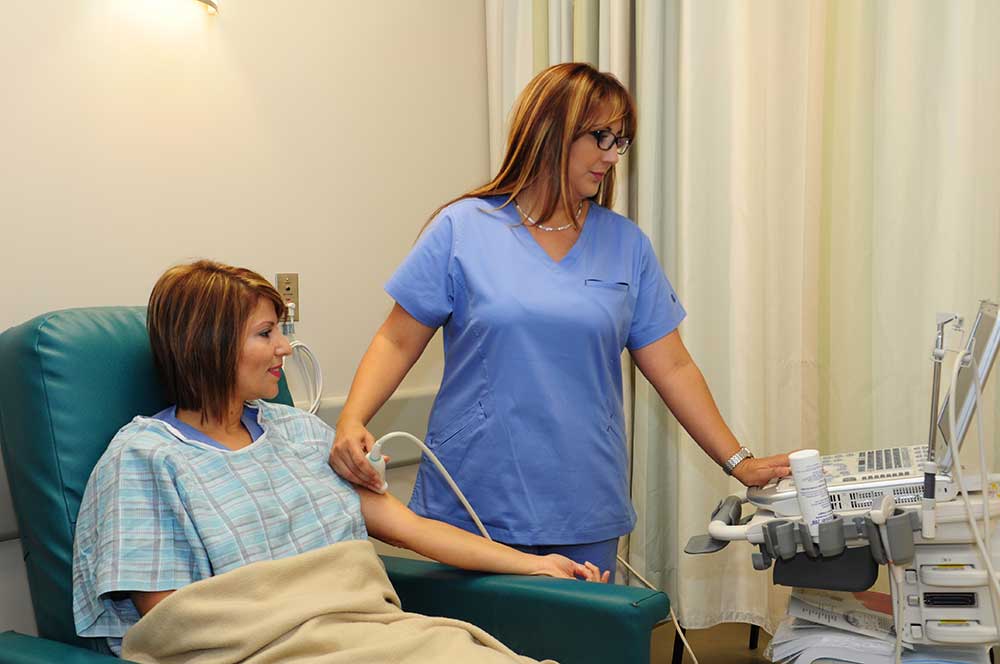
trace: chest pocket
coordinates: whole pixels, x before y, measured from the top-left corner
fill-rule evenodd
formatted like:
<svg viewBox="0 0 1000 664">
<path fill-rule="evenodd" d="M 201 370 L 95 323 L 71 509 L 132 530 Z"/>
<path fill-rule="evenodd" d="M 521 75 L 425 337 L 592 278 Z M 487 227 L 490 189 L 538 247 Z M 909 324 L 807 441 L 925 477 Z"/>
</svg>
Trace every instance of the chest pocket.
<svg viewBox="0 0 1000 664">
<path fill-rule="evenodd" d="M 631 298 L 629 293 L 630 285 L 627 281 L 620 281 L 612 279 L 586 278 L 584 282 L 584 292 L 588 301 L 604 314 L 601 318 L 606 326 L 605 331 L 612 332 L 619 344 L 624 345 L 624 340 L 628 333 L 632 316 Z"/>
<path fill-rule="evenodd" d="M 624 294 L 628 292 L 630 284 L 628 282 L 620 281 L 612 281 L 593 278 L 589 278 L 584 280 L 585 286 L 590 287 L 606 289 L 613 291 L 618 291 Z"/>
</svg>

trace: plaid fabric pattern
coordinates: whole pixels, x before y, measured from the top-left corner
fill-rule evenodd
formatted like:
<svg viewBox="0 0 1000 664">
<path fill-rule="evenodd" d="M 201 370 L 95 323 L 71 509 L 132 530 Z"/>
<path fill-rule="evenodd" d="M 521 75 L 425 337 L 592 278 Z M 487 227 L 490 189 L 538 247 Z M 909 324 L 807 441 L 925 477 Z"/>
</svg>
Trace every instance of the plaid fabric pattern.
<svg viewBox="0 0 1000 664">
<path fill-rule="evenodd" d="M 233 452 L 188 439 L 166 422 L 139 416 L 117 433 L 89 479 L 76 525 L 73 568 L 75 625 L 80 636 L 120 638 L 140 617 L 131 601 L 112 592 L 170 590 L 259 561 L 280 559 L 337 542 L 367 537 L 358 497 L 352 487 L 333 472 L 327 461 L 335 431 L 316 416 L 287 406 L 255 402 L 264 434 L 248 447 Z"/>
</svg>

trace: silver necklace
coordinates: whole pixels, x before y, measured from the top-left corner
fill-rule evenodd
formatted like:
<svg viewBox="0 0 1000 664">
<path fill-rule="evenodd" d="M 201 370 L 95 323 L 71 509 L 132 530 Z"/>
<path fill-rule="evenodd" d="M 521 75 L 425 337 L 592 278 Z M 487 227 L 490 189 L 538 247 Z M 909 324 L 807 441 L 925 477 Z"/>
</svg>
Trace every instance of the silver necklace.
<svg viewBox="0 0 1000 664">
<path fill-rule="evenodd" d="M 583 201 L 580 201 L 573 221 L 562 226 L 556 227 L 548 227 L 540 225 L 539 222 L 534 219 L 523 210 L 515 199 L 514 203 L 517 210 L 524 218 L 527 225 L 532 226 L 542 231 L 551 232 L 556 232 L 566 230 L 574 226 L 575 222 L 581 214 Z"/>
</svg>

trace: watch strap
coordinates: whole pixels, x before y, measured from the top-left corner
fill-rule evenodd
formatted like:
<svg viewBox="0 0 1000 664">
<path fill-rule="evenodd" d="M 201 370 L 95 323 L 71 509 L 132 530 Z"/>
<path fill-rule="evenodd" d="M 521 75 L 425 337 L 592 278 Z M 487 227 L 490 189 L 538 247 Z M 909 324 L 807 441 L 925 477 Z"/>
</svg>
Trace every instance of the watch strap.
<svg viewBox="0 0 1000 664">
<path fill-rule="evenodd" d="M 723 470 L 727 475 L 731 475 L 737 466 L 743 461 L 749 458 L 754 458 L 754 455 L 745 447 L 741 447 L 738 451 L 726 460 L 723 465 Z"/>
</svg>

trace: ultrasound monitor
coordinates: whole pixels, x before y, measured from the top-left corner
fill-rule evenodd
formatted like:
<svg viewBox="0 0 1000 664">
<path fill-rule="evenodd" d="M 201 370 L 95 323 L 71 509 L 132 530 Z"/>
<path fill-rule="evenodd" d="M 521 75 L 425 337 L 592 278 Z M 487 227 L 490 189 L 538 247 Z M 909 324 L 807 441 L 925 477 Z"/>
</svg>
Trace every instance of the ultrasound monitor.
<svg viewBox="0 0 1000 664">
<path fill-rule="evenodd" d="M 935 457 L 940 460 L 939 472 L 948 473 L 951 469 L 953 461 L 949 445 L 951 435 L 948 411 L 952 397 L 956 399 L 956 439 L 959 450 L 975 414 L 976 402 L 976 391 L 973 382 L 974 366 L 971 364 L 960 369 L 955 383 L 945 397 L 938 419 L 938 428 L 939 436 L 936 442 Z M 983 300 L 980 305 L 979 311 L 972 327 L 966 350 L 971 351 L 975 360 L 975 368 L 981 386 L 985 386 L 997 357 L 998 346 L 1000 346 L 1000 322 L 998 322 L 998 305 L 994 302 Z"/>
</svg>

